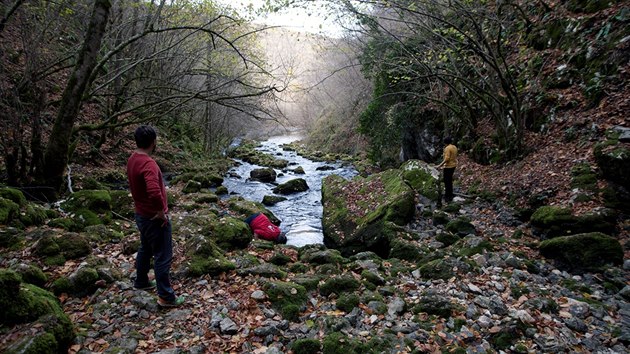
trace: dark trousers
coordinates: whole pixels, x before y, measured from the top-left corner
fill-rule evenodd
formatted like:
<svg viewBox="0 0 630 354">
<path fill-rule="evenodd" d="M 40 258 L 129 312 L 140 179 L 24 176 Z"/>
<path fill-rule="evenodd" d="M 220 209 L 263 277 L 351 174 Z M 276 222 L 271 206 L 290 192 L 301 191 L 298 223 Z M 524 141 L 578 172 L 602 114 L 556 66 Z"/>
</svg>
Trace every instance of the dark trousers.
<svg viewBox="0 0 630 354">
<path fill-rule="evenodd" d="M 456 168 L 444 168 L 443 171 L 443 176 L 445 188 L 445 192 L 444 197 L 445 201 L 448 202 L 452 201 L 454 197 L 453 190 L 453 177 L 455 169 Z"/>
<path fill-rule="evenodd" d="M 163 299 L 167 301 L 175 301 L 175 294 L 170 284 L 169 275 L 173 255 L 172 250 L 172 230 L 170 220 L 166 225 L 162 226 L 164 221 L 159 219 L 153 220 L 136 214 L 135 218 L 137 226 L 141 234 L 140 238 L 141 244 L 136 257 L 136 265 L 137 275 L 134 286 L 138 287 L 142 287 L 149 284 L 148 275 L 150 268 L 150 263 L 152 256 L 154 259 L 154 269 L 158 295 Z"/>
</svg>

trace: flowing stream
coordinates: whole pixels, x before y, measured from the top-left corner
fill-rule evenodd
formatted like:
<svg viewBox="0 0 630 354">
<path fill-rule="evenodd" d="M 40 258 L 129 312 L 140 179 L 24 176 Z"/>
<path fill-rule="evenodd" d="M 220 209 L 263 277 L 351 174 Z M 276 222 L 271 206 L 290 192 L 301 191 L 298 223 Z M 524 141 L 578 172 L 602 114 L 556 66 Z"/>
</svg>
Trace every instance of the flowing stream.
<svg viewBox="0 0 630 354">
<path fill-rule="evenodd" d="M 323 235 L 321 222 L 323 210 L 321 199 L 321 182 L 324 177 L 332 174 L 336 174 L 348 179 L 357 175 L 356 170 L 348 164 L 340 163 L 316 162 L 302 157 L 293 151 L 283 151 L 282 145 L 298 140 L 302 137 L 298 135 L 284 135 L 270 138 L 262 143 L 258 150 L 282 159 L 289 161 L 289 166 L 284 170 L 276 169 L 277 177 L 275 184 L 249 180 L 250 172 L 254 169 L 263 167 L 238 160 L 242 164 L 231 169 L 225 178 L 223 185 L 228 188 L 231 194 L 236 194 L 252 201 L 261 202 L 265 195 L 275 195 L 272 191 L 276 184 L 280 184 L 296 178 L 302 178 L 306 180 L 309 187 L 309 191 L 288 195 L 281 195 L 288 199 L 268 207 L 281 222 L 280 227 L 287 237 L 287 244 L 299 247 L 309 244 L 323 243 Z M 296 174 L 291 171 L 301 165 L 306 174 Z M 326 166 L 332 168 L 328 170 L 317 170 L 317 168 Z"/>
</svg>

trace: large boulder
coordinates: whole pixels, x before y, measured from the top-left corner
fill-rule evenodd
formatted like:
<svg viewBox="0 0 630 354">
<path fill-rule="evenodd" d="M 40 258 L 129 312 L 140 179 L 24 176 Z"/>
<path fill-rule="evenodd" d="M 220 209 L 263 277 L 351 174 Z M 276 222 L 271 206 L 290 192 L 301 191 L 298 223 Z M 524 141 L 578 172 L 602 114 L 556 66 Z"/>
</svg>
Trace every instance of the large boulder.
<svg viewBox="0 0 630 354">
<path fill-rule="evenodd" d="M 303 192 L 309 189 L 306 180 L 301 178 L 296 178 L 298 179 L 293 179 L 279 185 L 272 190 L 275 194 L 284 194 L 282 195 L 293 194 Z"/>
<path fill-rule="evenodd" d="M 134 219 L 134 205 L 131 193 L 126 190 L 110 190 L 111 206 L 114 217 L 121 218 Z"/>
<path fill-rule="evenodd" d="M 273 168 L 260 168 L 256 169 L 253 169 L 250 173 L 250 179 L 255 180 L 266 183 L 274 182 L 276 179 L 277 174 Z"/>
<path fill-rule="evenodd" d="M 206 274 L 213 275 L 217 275 L 227 271 L 235 269 L 235 265 L 226 258 L 223 251 L 210 239 L 201 235 L 193 235 L 187 239 L 185 247 L 186 249 L 187 261 L 184 265 L 183 273 L 188 276 L 195 277 Z"/>
<path fill-rule="evenodd" d="M 548 238 L 590 232 L 614 233 L 615 229 L 615 225 L 616 213 L 610 209 L 598 209 L 594 210 L 590 213 L 578 216 L 574 215 L 569 207 L 549 206 L 542 206 L 535 211 L 531 217 L 530 221 L 534 232 Z"/>
<path fill-rule="evenodd" d="M 96 213 L 107 213 L 111 212 L 111 204 L 112 200 L 108 190 L 81 190 L 70 195 L 70 197 L 65 201 L 61 203 L 62 210 L 71 211 L 76 211 L 84 209 L 90 210 Z"/>
<path fill-rule="evenodd" d="M 246 248 L 254 237 L 249 226 L 242 220 L 229 216 L 218 219 L 213 225 L 212 236 L 218 246 L 226 250 Z"/>
<path fill-rule="evenodd" d="M 15 188 L 9 187 L 2 187 L 4 188 L 0 188 L 0 197 L 10 200 L 17 204 L 19 205 L 17 206 L 22 206 L 26 204 L 26 199 L 24 195 L 21 190 Z"/>
<path fill-rule="evenodd" d="M 364 178 L 358 177 L 349 181 L 337 175 L 331 175 L 325 178 L 322 183 L 323 224 L 324 242 L 328 247 L 338 249 L 345 257 L 364 251 L 372 251 L 382 256 L 389 252 L 391 230 L 388 230 L 388 221 L 398 225 L 405 225 L 412 219 L 415 211 L 414 192 L 404 181 L 399 170 L 390 170 Z"/>
<path fill-rule="evenodd" d="M 19 205 L 11 200 L 0 197 L 0 225 L 7 225 L 11 221 L 16 218 L 19 214 Z"/>
<path fill-rule="evenodd" d="M 403 174 L 403 179 L 419 194 L 426 197 L 431 200 L 437 200 L 438 196 L 438 186 L 437 182 L 439 178 L 439 171 L 423 161 L 419 160 L 407 160 L 400 168 Z"/>
<path fill-rule="evenodd" d="M 63 311 L 57 298 L 51 293 L 34 285 L 21 283 L 21 278 L 16 272 L 0 268 L 0 310 L 0 325 L 6 326 L 29 323 L 30 331 L 22 331 L 11 337 L 7 343 L 3 343 L 3 349 L 9 353 L 41 353 L 45 352 L 56 353 L 66 352 L 75 337 L 71 321 Z"/>
<path fill-rule="evenodd" d="M 597 232 L 558 237 L 541 242 L 539 246 L 540 253 L 544 256 L 559 261 L 561 267 L 565 267 L 573 271 L 600 271 L 604 265 L 611 264 L 617 265 L 622 264 L 624 255 L 622 247 L 618 240 L 610 236 Z"/>
</svg>

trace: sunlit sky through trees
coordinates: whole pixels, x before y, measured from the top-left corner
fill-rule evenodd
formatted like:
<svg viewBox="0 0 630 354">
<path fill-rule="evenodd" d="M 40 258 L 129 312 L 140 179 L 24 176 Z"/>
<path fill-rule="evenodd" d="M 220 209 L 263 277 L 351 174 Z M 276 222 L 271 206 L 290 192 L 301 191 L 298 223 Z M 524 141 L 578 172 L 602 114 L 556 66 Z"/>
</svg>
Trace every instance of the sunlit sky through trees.
<svg viewBox="0 0 630 354">
<path fill-rule="evenodd" d="M 314 2 L 306 7 L 284 9 L 278 12 L 259 14 L 261 15 L 253 15 L 254 22 L 268 25 L 285 27 L 289 29 L 314 33 L 318 33 L 333 37 L 341 37 L 343 29 L 335 20 L 332 16 L 327 17 L 320 4 Z M 248 11 L 248 9 L 255 11 L 261 8 L 266 1 L 264 0 L 219 0 L 220 3 L 231 7 L 241 12 Z"/>
</svg>

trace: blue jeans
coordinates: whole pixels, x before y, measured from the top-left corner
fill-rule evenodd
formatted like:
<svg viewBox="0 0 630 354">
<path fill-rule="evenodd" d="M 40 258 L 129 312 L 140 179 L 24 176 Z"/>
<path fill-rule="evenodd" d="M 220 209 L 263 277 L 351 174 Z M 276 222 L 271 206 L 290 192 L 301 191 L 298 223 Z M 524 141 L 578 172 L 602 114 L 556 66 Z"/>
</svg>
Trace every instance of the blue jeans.
<svg viewBox="0 0 630 354">
<path fill-rule="evenodd" d="M 136 262 L 136 266 L 137 274 L 134 286 L 139 287 L 143 287 L 149 285 L 148 274 L 150 267 L 150 263 L 152 256 L 154 259 L 154 269 L 158 295 L 165 301 L 175 301 L 175 294 L 170 284 L 169 275 L 173 255 L 172 248 L 172 230 L 170 220 L 166 225 L 162 226 L 164 221 L 158 219 L 154 220 L 137 214 L 135 216 L 136 223 L 141 235 L 140 238 L 141 244 L 137 253 Z"/>
</svg>

